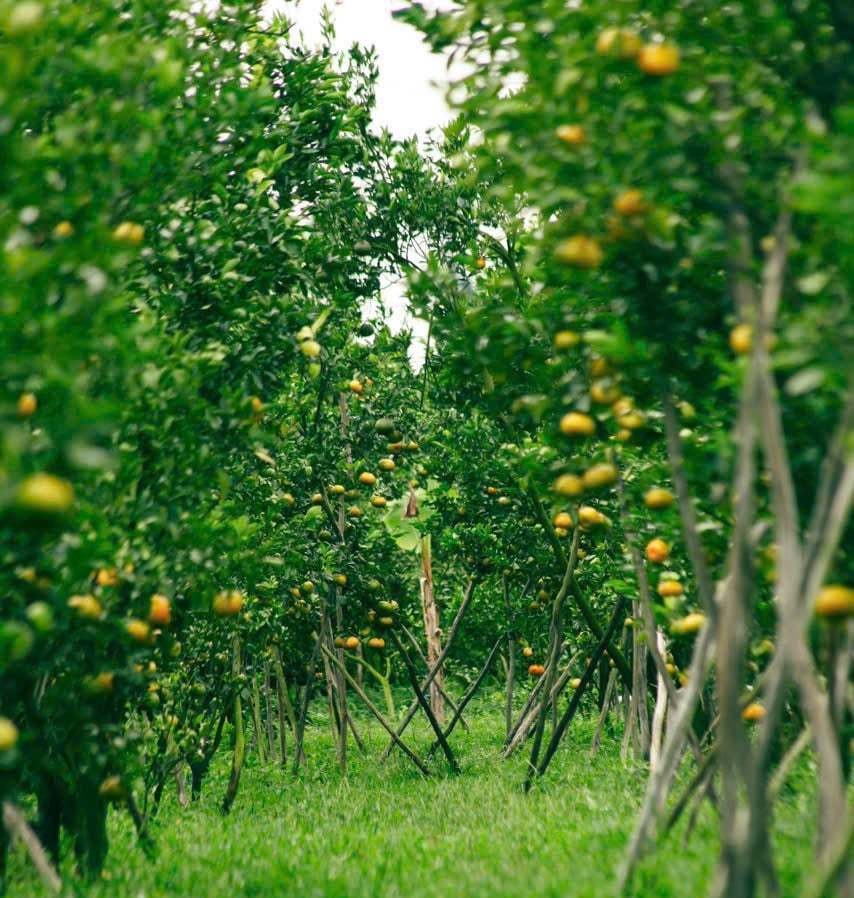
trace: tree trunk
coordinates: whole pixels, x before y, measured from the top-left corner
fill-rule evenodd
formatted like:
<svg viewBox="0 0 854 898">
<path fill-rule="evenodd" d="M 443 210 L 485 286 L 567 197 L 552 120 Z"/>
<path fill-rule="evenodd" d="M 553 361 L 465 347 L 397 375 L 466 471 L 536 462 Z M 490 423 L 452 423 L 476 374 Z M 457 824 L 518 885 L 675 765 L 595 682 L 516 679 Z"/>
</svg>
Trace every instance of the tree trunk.
<svg viewBox="0 0 854 898">
<path fill-rule="evenodd" d="M 442 648 L 439 636 L 440 628 L 439 614 L 434 597 L 431 557 L 431 544 L 429 535 L 422 538 L 421 543 L 422 565 L 421 592 L 421 600 L 427 646 L 427 658 L 430 669 L 434 668 L 441 654 Z M 444 682 L 443 673 L 440 669 L 430 686 L 430 703 L 433 714 L 440 724 L 445 723 L 445 705 L 442 693 Z"/>
</svg>

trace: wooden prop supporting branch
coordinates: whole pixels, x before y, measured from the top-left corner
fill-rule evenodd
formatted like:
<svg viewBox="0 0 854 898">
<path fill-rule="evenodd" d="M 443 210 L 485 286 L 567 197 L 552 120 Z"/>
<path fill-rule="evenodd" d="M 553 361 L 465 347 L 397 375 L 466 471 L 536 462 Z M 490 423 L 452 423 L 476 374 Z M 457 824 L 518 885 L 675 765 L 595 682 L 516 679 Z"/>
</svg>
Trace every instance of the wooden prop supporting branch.
<svg viewBox="0 0 854 898">
<path fill-rule="evenodd" d="M 416 698 L 435 733 L 448 762 L 452 772 L 458 774 L 460 770 L 458 763 L 444 735 L 441 726 L 435 716 L 429 702 L 419 686 L 417 671 L 411 659 L 405 649 L 397 633 L 392 630 L 392 636 L 407 670 L 412 688 L 415 692 Z"/>
<path fill-rule="evenodd" d="M 431 542 L 429 534 L 422 537 L 420 541 L 422 566 L 421 589 L 421 601 L 427 647 L 428 669 L 436 667 L 441 651 L 439 612 L 435 602 L 431 553 Z M 443 675 L 440 669 L 430 686 L 430 696 L 431 708 L 435 717 L 443 725 L 445 721 L 445 711 L 443 691 Z"/>
<path fill-rule="evenodd" d="M 296 743 L 295 758 L 291 773 L 295 775 L 299 769 L 300 764 L 305 762 L 303 744 L 308 710 L 314 683 L 316 666 L 323 639 L 327 613 L 325 603 L 321 621 L 321 625 L 318 632 L 310 661 L 307 681 L 295 738 Z"/>
<path fill-rule="evenodd" d="M 543 530 L 552 548 L 558 562 L 563 568 L 567 563 L 566 551 L 556 535 L 540 498 L 533 486 L 528 485 L 527 491 L 536 518 Z M 573 598 L 588 627 L 597 639 L 601 639 L 604 631 L 587 598 L 581 590 L 573 575 L 570 586 Z M 625 657 L 617 645 L 610 645 L 608 649 L 610 658 L 615 661 L 615 666 L 626 688 L 630 690 L 632 681 L 632 671 Z"/>
<path fill-rule="evenodd" d="M 501 635 L 494 645 L 483 667 L 462 698 L 458 707 L 443 734 L 446 741 L 450 736 L 457 723 L 461 721 L 462 711 L 475 695 L 492 665 L 504 639 Z M 438 738 L 431 745 L 426 754 L 429 759 L 439 746 Z"/>
<path fill-rule="evenodd" d="M 568 682 L 574 665 L 581 653 L 577 651 L 569 660 L 554 685 L 547 699 L 537 699 L 548 669 L 538 681 L 531 693 L 529 699 L 522 711 L 518 723 L 514 728 L 510 741 L 504 746 L 501 756 L 505 759 L 509 758 L 520 744 L 528 736 L 530 728 L 538 718 L 544 704 L 548 707 L 550 703 L 553 704 L 562 693 Z"/>
<path fill-rule="evenodd" d="M 42 881 L 48 890 L 55 894 L 60 894 L 62 890 L 62 881 L 51 863 L 45 850 L 37 836 L 17 807 L 9 801 L 4 801 L 2 807 L 2 821 L 3 825 L 11 837 L 17 838 L 23 845 Z"/>
<path fill-rule="evenodd" d="M 418 769 L 426 776 L 430 776 L 430 771 L 421 760 L 400 738 L 379 710 L 371 701 L 356 681 L 334 655 L 327 650 L 324 645 L 323 649 L 331 661 L 342 670 L 344 677 L 369 710 L 389 734 L 392 740 L 413 762 Z"/>
<path fill-rule="evenodd" d="M 553 730 L 549 744 L 543 757 L 536 769 L 535 775 L 540 778 L 547 769 L 580 704 L 584 692 L 592 680 L 598 664 L 617 629 L 624 614 L 626 599 L 620 596 L 608 626 L 597 646 L 581 678 L 581 682 L 575 691 L 569 704 L 557 725 Z M 530 770 L 524 786 L 526 793 L 530 788 L 534 772 Z"/>
<path fill-rule="evenodd" d="M 528 792 L 532 775 L 536 769 L 544 731 L 549 702 L 556 677 L 557 668 L 563 644 L 563 620 L 562 615 L 564 602 L 568 593 L 577 558 L 580 524 L 577 520 L 562 582 L 553 602 L 550 624 L 549 667 L 545 675 L 544 698 L 537 719 L 524 789 Z M 556 709 L 556 695 L 553 700 Z"/>
<path fill-rule="evenodd" d="M 420 686 L 421 694 L 425 691 L 441 668 L 453 644 L 460 623 L 473 595 L 476 581 L 471 579 L 466 590 L 463 600 L 453 622 L 441 654 L 438 659 L 436 665 L 429 673 Z M 417 697 L 410 705 L 396 732 L 398 736 L 402 735 L 417 712 L 420 703 Z M 382 761 L 389 756 L 394 742 L 390 742 L 381 756 Z"/>
<path fill-rule="evenodd" d="M 419 657 L 429 671 L 432 666 L 424 654 L 414 634 L 404 625 L 400 625 L 400 628 L 418 654 Z M 431 686 L 438 685 L 439 690 L 443 698 L 451 707 L 453 711 L 457 711 L 457 704 L 447 691 L 443 684 L 438 684 L 438 676 Z M 469 731 L 469 727 L 464 718 L 460 718 L 460 722 L 466 731 Z"/>
<path fill-rule="evenodd" d="M 221 809 L 223 814 L 228 814 L 237 795 L 244 758 L 245 750 L 245 737 L 240 689 L 235 687 L 233 718 L 234 736 L 234 747 L 231 772 Z M 239 636 L 234 635 L 232 646 L 232 673 L 234 681 L 238 683 L 241 670 L 241 649 Z"/>
</svg>

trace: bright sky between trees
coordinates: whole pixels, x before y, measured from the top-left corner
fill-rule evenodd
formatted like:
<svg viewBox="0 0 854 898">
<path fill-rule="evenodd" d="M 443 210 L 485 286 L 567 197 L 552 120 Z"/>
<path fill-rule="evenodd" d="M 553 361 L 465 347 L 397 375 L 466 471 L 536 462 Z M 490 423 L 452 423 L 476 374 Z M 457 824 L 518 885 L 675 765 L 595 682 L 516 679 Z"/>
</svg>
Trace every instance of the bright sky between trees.
<svg viewBox="0 0 854 898">
<path fill-rule="evenodd" d="M 452 117 L 443 95 L 449 77 L 445 59 L 433 54 L 414 28 L 393 19 L 392 12 L 397 3 L 390 0 L 270 0 L 268 11 L 283 13 L 293 20 L 309 45 L 321 41 L 321 18 L 323 7 L 328 7 L 333 15 L 336 35 L 334 47 L 342 51 L 355 43 L 376 49 L 379 70 L 374 121 L 378 126 L 387 128 L 396 137 L 422 136 L 432 129 L 446 124 Z M 427 323 L 411 317 L 404 293 L 404 285 L 397 279 L 383 288 L 383 302 L 390 315 L 390 325 L 394 331 L 409 326 L 414 333 L 409 357 L 416 369 L 423 363 Z M 424 5 L 449 6 L 446 1 Z"/>
</svg>

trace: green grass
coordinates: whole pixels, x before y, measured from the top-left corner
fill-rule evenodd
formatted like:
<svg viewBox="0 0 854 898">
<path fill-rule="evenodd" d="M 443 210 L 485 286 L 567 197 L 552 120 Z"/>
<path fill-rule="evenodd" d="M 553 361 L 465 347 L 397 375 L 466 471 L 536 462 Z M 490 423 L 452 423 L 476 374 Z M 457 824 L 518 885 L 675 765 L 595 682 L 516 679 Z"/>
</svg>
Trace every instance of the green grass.
<svg viewBox="0 0 854 898">
<path fill-rule="evenodd" d="M 435 777 L 423 779 L 400 753 L 384 764 L 376 760 L 386 740 L 380 729 L 360 720 L 369 748 L 363 757 L 352 747 L 346 780 L 339 775 L 327 725 L 313 728 L 307 745 L 308 769 L 295 778 L 277 767 L 260 767 L 254 754 L 249 758 L 235 808 L 226 819 L 218 811 L 228 772 L 228 758 L 223 752 L 198 804 L 180 809 L 173 791 L 165 799 L 155 826 L 157 857 L 148 862 L 136 845 L 127 816 L 114 811 L 110 822 L 112 846 L 104 878 L 81 890 L 87 895 L 120 898 L 231 896 L 322 896 L 326 898 L 447 896 L 451 898 L 536 895 L 540 898 L 584 898 L 614 895 L 614 879 L 642 797 L 645 780 L 643 768 L 621 763 L 616 737 L 607 738 L 597 758 L 588 758 L 593 721 L 577 720 L 544 780 L 526 797 L 521 790 L 525 760 L 522 752 L 506 763 L 496 757 L 503 733 L 501 711 L 494 705 L 471 715 L 472 733 L 455 732 L 453 743 L 463 767 L 460 777 L 449 776 L 443 760 L 434 760 Z M 683 830 L 674 834 L 646 859 L 635 882 L 635 895 L 662 898 L 695 898 L 704 894 L 715 864 L 717 846 L 714 814 L 707 806 L 687 845 L 682 844 Z M 784 896 L 797 896 L 802 872 L 809 869 L 814 801 L 809 791 L 792 789 L 781 799 L 774 835 Z M 20 850 L 11 859 L 10 897 L 34 898 L 43 894 Z M 420 724 L 409 737 L 414 747 L 422 749 L 429 735 Z M 795 777 L 806 779 L 803 766 Z"/>
</svg>

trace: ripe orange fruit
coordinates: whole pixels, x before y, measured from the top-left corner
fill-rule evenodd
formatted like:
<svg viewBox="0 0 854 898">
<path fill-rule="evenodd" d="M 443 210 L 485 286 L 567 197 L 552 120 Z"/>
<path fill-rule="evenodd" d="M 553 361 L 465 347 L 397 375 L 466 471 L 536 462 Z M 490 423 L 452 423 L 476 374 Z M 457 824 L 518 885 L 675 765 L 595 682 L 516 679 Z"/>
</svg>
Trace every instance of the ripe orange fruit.
<svg viewBox="0 0 854 898">
<path fill-rule="evenodd" d="M 569 412 L 561 418 L 559 426 L 561 433 L 568 436 L 587 436 L 592 435 L 595 431 L 596 427 L 594 419 L 587 414 L 576 412 Z"/>
<path fill-rule="evenodd" d="M 563 474 L 558 477 L 553 486 L 554 491 L 560 495 L 566 497 L 571 497 L 579 495 L 583 490 L 583 482 L 581 478 L 572 474 Z"/>
<path fill-rule="evenodd" d="M 368 640 L 368 647 L 379 650 L 385 648 L 385 640 L 380 637 L 373 637 Z"/>
<path fill-rule="evenodd" d="M 17 726 L 9 719 L 5 717 L 0 717 L 0 755 L 10 751 L 15 748 L 19 739 L 19 731 Z"/>
<path fill-rule="evenodd" d="M 230 617 L 239 614 L 243 607 L 244 603 L 244 599 L 241 593 L 235 590 L 229 591 L 221 591 L 216 594 L 213 600 L 213 611 L 216 616 L 221 617 Z"/>
<path fill-rule="evenodd" d="M 386 498 L 380 495 L 376 495 L 371 498 L 371 505 L 375 507 L 380 508 L 386 507 L 387 503 Z"/>
<path fill-rule="evenodd" d="M 96 572 L 95 579 L 98 586 L 106 587 L 119 585 L 120 581 L 117 575 L 117 569 L 113 567 L 114 568 L 104 568 L 100 569 Z"/>
<path fill-rule="evenodd" d="M 372 485 L 376 484 L 376 477 L 372 472 L 365 471 L 360 474 L 359 479 L 360 483 L 367 485 Z"/>
<path fill-rule="evenodd" d="M 839 585 L 827 585 L 821 589 L 815 601 L 815 613 L 822 617 L 829 618 L 844 618 L 854 616 L 854 589 Z"/>
<path fill-rule="evenodd" d="M 156 626 L 168 626 L 171 622 L 171 604 L 169 598 L 161 594 L 153 594 L 150 600 L 149 622 Z"/>
<path fill-rule="evenodd" d="M 533 651 L 532 647 L 528 646 L 525 646 L 522 653 L 524 657 L 529 657 L 533 656 Z"/>
<path fill-rule="evenodd" d="M 383 617 L 378 617 L 376 621 L 378 625 L 387 628 L 393 626 L 394 622 L 393 618 L 389 616 L 381 616 Z"/>
<path fill-rule="evenodd" d="M 343 641 L 343 647 L 348 650 L 352 651 L 358 649 L 360 645 L 360 641 L 357 636 L 347 636 Z"/>
<path fill-rule="evenodd" d="M 553 523 L 556 528 L 567 530 L 571 529 L 574 525 L 571 516 L 566 512 L 561 512 L 556 514 L 553 520 Z"/>
<path fill-rule="evenodd" d="M 129 619 L 125 625 L 125 629 L 129 636 L 135 641 L 142 644 L 149 642 L 151 634 L 150 625 L 146 622 L 139 619 Z"/>
<path fill-rule="evenodd" d="M 635 430 L 643 427 L 646 423 L 646 418 L 642 411 L 633 409 L 618 416 L 617 422 L 621 429 Z"/>
<path fill-rule="evenodd" d="M 364 386 L 358 379 L 354 379 L 349 382 L 349 388 L 354 394 L 361 395 L 364 390 Z"/>
<path fill-rule="evenodd" d="M 586 137 L 584 127 L 579 124 L 563 124 L 558 127 L 555 133 L 558 139 L 570 145 L 583 145 L 586 141 Z"/>
<path fill-rule="evenodd" d="M 361 509 L 357 506 L 351 506 L 348 510 L 348 515 L 352 517 L 361 517 L 362 513 Z"/>
<path fill-rule="evenodd" d="M 664 580 L 659 583 L 657 591 L 660 596 L 665 597 L 674 597 L 682 595 L 684 592 L 684 588 L 679 580 Z"/>
<path fill-rule="evenodd" d="M 323 501 L 323 496 L 319 493 L 314 493 L 311 498 L 311 505 L 322 505 Z"/>
<path fill-rule="evenodd" d="M 125 221 L 116 226 L 113 232 L 113 237 L 116 241 L 132 245 L 138 245 L 144 240 L 144 229 L 141 225 L 129 221 Z"/>
<path fill-rule="evenodd" d="M 605 29 L 597 36 L 596 47 L 596 52 L 602 55 L 613 56 L 624 59 L 630 59 L 636 57 L 642 46 L 640 38 L 632 29 L 610 27 Z"/>
<path fill-rule="evenodd" d="M 668 559 L 669 555 L 669 546 L 662 538 L 654 538 L 648 542 L 645 550 L 646 556 L 648 560 L 654 563 L 662 563 Z"/>
<path fill-rule="evenodd" d="M 64 220 L 57 223 L 53 230 L 53 235 L 58 239 L 65 239 L 74 235 L 74 227 L 69 221 Z"/>
<path fill-rule="evenodd" d="M 254 413 L 258 414 L 262 411 L 263 407 L 263 403 L 259 396 L 252 396 L 250 400 L 251 408 Z"/>
<path fill-rule="evenodd" d="M 747 324 L 737 324 L 730 333 L 729 338 L 729 344 L 732 351 L 741 355 L 747 355 L 753 348 L 753 325 Z"/>
<path fill-rule="evenodd" d="M 671 632 L 677 635 L 689 635 L 697 633 L 705 624 L 706 620 L 705 615 L 699 612 L 691 613 L 680 619 L 673 621 L 670 627 Z"/>
<path fill-rule="evenodd" d="M 573 689 L 578 689 L 580 686 L 582 681 L 581 678 L 576 677 L 569 680 L 569 686 Z"/>
<path fill-rule="evenodd" d="M 615 198 L 613 204 L 614 210 L 620 215 L 627 217 L 639 215 L 647 210 L 647 205 L 640 190 L 636 189 L 629 189 L 618 194 Z"/>
<path fill-rule="evenodd" d="M 99 673 L 92 679 L 91 684 L 94 691 L 104 694 L 113 691 L 115 676 L 113 672 L 105 672 Z"/>
<path fill-rule="evenodd" d="M 36 395 L 31 392 L 26 392 L 21 394 L 17 402 L 17 413 L 20 418 L 30 418 L 36 411 L 38 407 L 38 401 Z"/>
<path fill-rule="evenodd" d="M 53 475 L 45 473 L 37 473 L 28 477 L 20 484 L 15 499 L 16 505 L 26 511 L 41 514 L 62 514 L 68 511 L 74 501 L 74 491 L 72 485 L 67 481 Z"/>
<path fill-rule="evenodd" d="M 340 484 L 333 484 L 329 489 L 329 494 L 337 496 L 345 494 L 345 487 Z"/>
<path fill-rule="evenodd" d="M 590 269 L 598 267 L 604 259 L 604 254 L 600 244 L 595 238 L 591 238 L 584 235 L 575 235 L 558 243 L 555 249 L 555 256 L 560 262 L 577 268 Z"/>
<path fill-rule="evenodd" d="M 544 665 L 539 664 L 531 664 L 528 669 L 528 674 L 532 677 L 539 677 L 543 675 L 545 671 Z"/>
<path fill-rule="evenodd" d="M 612 484 L 618 479 L 618 472 L 615 465 L 608 463 L 601 463 L 592 466 L 584 472 L 582 479 L 584 487 L 588 489 L 593 489 Z"/>
<path fill-rule="evenodd" d="M 583 528 L 600 525 L 606 523 L 606 517 L 598 510 L 590 506 L 583 506 L 578 510 L 579 521 Z"/>
<path fill-rule="evenodd" d="M 72 595 L 67 602 L 68 607 L 75 609 L 79 617 L 90 620 L 95 620 L 99 618 L 103 611 L 101 603 L 92 595 Z"/>
<path fill-rule="evenodd" d="M 651 44 L 643 47 L 638 54 L 637 61 L 638 66 L 644 73 L 659 76 L 669 75 L 676 71 L 679 65 L 679 51 L 675 46 L 666 44 Z"/>
<path fill-rule="evenodd" d="M 384 458 L 379 461 L 378 465 L 381 470 L 386 471 L 390 471 L 394 470 L 396 466 L 394 460 L 390 458 Z"/>
<path fill-rule="evenodd" d="M 669 490 L 662 487 L 653 487 L 646 492 L 644 496 L 644 500 L 647 507 L 651 509 L 662 509 L 670 507 L 674 501 L 674 494 Z"/>
<path fill-rule="evenodd" d="M 555 536 L 561 539 L 565 538 L 568 534 L 569 531 L 565 528 L 561 527 L 555 527 L 554 532 Z"/>
<path fill-rule="evenodd" d="M 295 504 L 295 499 L 292 494 L 288 493 L 284 493 L 281 498 L 287 505 L 292 506 Z"/>
<path fill-rule="evenodd" d="M 305 339 L 300 344 L 300 351 L 306 356 L 311 358 L 319 356 L 322 350 L 321 345 L 316 340 L 310 339 Z"/>
<path fill-rule="evenodd" d="M 476 266 L 478 270 L 483 270 L 486 266 L 486 259 L 481 256 L 476 261 Z"/>
<path fill-rule="evenodd" d="M 498 494 L 498 490 L 496 487 L 492 486 L 488 486 L 486 490 L 488 496 L 494 496 Z"/>
<path fill-rule="evenodd" d="M 762 704 L 754 702 L 749 704 L 743 709 L 742 714 L 743 719 L 748 722 L 757 722 L 762 720 L 766 714 L 766 710 Z"/>
<path fill-rule="evenodd" d="M 347 579 L 346 575 L 339 573 L 335 573 L 332 577 L 332 580 L 336 585 L 344 587 L 347 583 Z"/>
<path fill-rule="evenodd" d="M 558 350 L 565 350 L 573 347 L 579 344 L 581 340 L 581 336 L 576 332 L 568 330 L 563 330 L 554 335 L 553 342 L 554 348 Z"/>
</svg>

